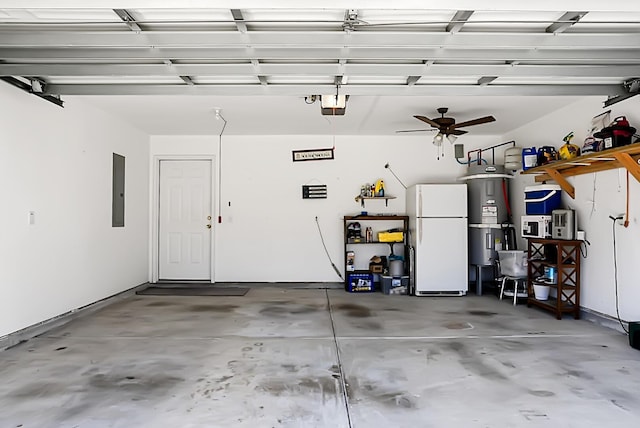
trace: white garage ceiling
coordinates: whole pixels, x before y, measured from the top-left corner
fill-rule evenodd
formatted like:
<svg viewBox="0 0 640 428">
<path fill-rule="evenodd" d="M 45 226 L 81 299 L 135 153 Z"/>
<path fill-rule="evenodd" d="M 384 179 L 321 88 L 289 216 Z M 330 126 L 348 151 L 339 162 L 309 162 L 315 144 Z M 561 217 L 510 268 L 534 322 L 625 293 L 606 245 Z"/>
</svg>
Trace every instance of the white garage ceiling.
<svg viewBox="0 0 640 428">
<path fill-rule="evenodd" d="M 55 8 L 45 1 L 0 1 L 0 77 L 53 99 L 69 100 L 80 97 L 125 118 L 150 134 L 199 134 L 215 132 L 214 108 L 221 108 L 230 125 L 225 132 L 243 134 L 385 134 L 427 126 L 411 117 L 417 114 L 434 118 L 438 107 L 446 106 L 458 121 L 493 114 L 498 121 L 473 128 L 473 134 L 500 134 L 585 96 L 614 97 L 628 94 L 629 82 L 640 76 L 640 1 L 555 1 L 525 2 L 451 0 L 434 6 L 433 2 L 327 1 L 321 7 L 303 7 L 309 2 L 279 0 L 266 2 L 193 1 L 57 1 Z M 350 94 L 346 115 L 327 120 L 319 114 L 319 102 L 308 106 L 304 97 L 333 93 Z"/>
</svg>

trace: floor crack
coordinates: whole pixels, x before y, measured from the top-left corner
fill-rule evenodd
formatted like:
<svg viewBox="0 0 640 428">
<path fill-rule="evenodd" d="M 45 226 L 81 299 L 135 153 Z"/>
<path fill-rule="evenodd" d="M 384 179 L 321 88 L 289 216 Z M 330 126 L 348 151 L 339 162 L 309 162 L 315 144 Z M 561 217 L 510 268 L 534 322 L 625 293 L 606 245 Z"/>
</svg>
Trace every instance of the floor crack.
<svg viewBox="0 0 640 428">
<path fill-rule="evenodd" d="M 342 389 L 341 387 L 344 400 L 348 424 L 349 428 L 352 428 L 351 416 L 350 414 L 349 399 L 347 391 L 348 386 L 347 385 L 342 363 L 341 359 L 340 350 L 338 342 L 336 335 L 336 331 L 334 323 L 332 308 L 327 289 L 325 289 L 325 293 L 326 297 L 328 310 L 336 353 L 337 363 Z"/>
</svg>

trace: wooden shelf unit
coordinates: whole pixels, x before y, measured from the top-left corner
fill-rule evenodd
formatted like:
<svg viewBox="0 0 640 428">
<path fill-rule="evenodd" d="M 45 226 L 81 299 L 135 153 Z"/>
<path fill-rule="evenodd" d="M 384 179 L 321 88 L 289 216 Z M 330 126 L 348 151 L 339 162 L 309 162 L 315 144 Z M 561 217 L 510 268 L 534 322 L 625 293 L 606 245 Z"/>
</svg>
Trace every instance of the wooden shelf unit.
<svg viewBox="0 0 640 428">
<path fill-rule="evenodd" d="M 562 319 L 563 313 L 570 313 L 578 320 L 580 316 L 580 265 L 581 253 L 580 248 L 583 241 L 573 240 L 565 240 L 534 238 L 528 238 L 528 295 L 527 304 L 529 308 L 533 305 L 553 312 L 557 319 Z M 557 292 L 555 297 L 550 296 L 548 301 L 535 299 L 533 284 L 536 278 L 544 276 L 544 267 L 555 267 L 557 272 L 557 283 L 548 285 Z M 544 251 L 554 248 L 555 254 L 549 254 Z"/>
<path fill-rule="evenodd" d="M 524 174 L 535 174 L 535 182 L 544 182 L 550 180 L 555 180 L 570 197 L 575 199 L 575 190 L 573 185 L 566 180 L 567 177 L 618 168 L 626 168 L 640 183 L 640 141 L 636 143 L 624 146 L 586 154 L 570 160 L 555 161 L 548 164 L 528 169 L 522 172 Z"/>
</svg>

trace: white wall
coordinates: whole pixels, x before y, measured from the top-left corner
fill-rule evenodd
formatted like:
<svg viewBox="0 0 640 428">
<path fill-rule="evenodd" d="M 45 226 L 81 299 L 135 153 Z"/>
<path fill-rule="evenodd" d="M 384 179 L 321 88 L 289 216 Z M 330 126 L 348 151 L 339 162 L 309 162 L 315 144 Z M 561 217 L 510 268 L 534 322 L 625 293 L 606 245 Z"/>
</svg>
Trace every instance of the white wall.
<svg viewBox="0 0 640 428">
<path fill-rule="evenodd" d="M 315 220 L 317 216 L 329 252 L 335 264 L 343 271 L 343 216 L 358 214 L 363 210 L 353 198 L 360 193 L 360 185 L 382 179 L 386 182 L 386 194 L 398 197 L 385 206 L 383 201 L 367 201 L 364 209 L 370 213 L 405 213 L 404 189 L 384 165 L 390 163 L 391 168 L 407 186 L 420 182 L 451 182 L 462 174 L 466 167 L 455 162 L 450 144 L 446 146 L 445 158 L 438 161 L 429 135 L 409 136 L 336 136 L 334 160 L 299 162 L 292 162 L 292 150 L 329 148 L 335 144 L 333 136 L 222 136 L 221 174 L 221 214 L 224 222 L 214 225 L 216 253 L 215 280 L 219 282 L 235 281 L 300 282 L 339 281 L 324 252 Z M 217 154 L 217 136 L 190 137 L 168 136 L 153 136 L 151 140 L 151 155 L 191 154 L 198 155 Z M 302 200 L 302 184 L 327 184 L 328 199 Z M 465 136 L 463 140 L 468 148 L 484 147 L 501 142 L 494 137 Z M 381 256 L 389 253 L 388 247 L 381 247 Z"/>
<path fill-rule="evenodd" d="M 0 286 L 2 301 L 0 316 L 0 337 L 133 287 L 147 280 L 148 212 L 148 137 L 131 126 L 85 104 L 77 98 L 66 100 L 64 109 L 0 82 L 0 231 Z M 126 159 L 126 215 L 124 228 L 111 228 L 112 152 L 124 155 Z M 35 224 L 28 225 L 28 211 L 35 211 Z"/>
<path fill-rule="evenodd" d="M 575 201 L 563 193 L 564 206 L 577 210 L 579 229 L 586 231 L 587 240 L 592 244 L 588 247 L 588 257 L 582 261 L 581 282 L 581 306 L 611 316 L 616 316 L 615 298 L 612 225 L 609 215 L 625 212 L 626 180 L 626 169 L 616 169 L 568 178 L 575 188 Z M 574 144 L 582 145 L 590 124 L 591 118 L 603 112 L 602 97 L 592 97 L 550 114 L 510 133 L 504 138 L 515 139 L 518 145 L 524 147 L 551 145 L 559 148 L 562 144 L 562 138 L 572 130 L 575 134 Z M 628 228 L 616 226 L 620 314 L 623 320 L 640 320 L 640 290 L 635 263 L 640 260 L 639 220 L 640 216 L 639 184 L 631 175 L 630 182 L 630 224 Z M 640 99 L 632 98 L 612 106 L 611 119 L 624 114 L 633 126 L 640 128 Z M 523 190 L 525 186 L 535 184 L 532 175 L 518 175 L 510 191 L 516 219 L 524 213 Z"/>
</svg>

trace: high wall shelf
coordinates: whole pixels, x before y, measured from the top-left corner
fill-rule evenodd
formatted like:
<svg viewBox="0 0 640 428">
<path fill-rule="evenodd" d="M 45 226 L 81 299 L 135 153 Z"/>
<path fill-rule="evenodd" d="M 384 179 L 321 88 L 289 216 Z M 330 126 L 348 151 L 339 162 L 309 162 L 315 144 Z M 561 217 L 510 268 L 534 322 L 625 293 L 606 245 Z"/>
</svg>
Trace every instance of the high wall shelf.
<svg viewBox="0 0 640 428">
<path fill-rule="evenodd" d="M 566 180 L 567 177 L 618 168 L 626 168 L 640 183 L 640 141 L 636 143 L 624 146 L 587 154 L 569 160 L 555 161 L 548 164 L 528 169 L 522 172 L 524 174 L 536 174 L 535 182 L 544 182 L 550 180 L 555 180 L 571 198 L 575 199 L 575 190 L 573 185 Z"/>
<path fill-rule="evenodd" d="M 564 313 L 572 313 L 575 319 L 579 319 L 580 313 L 580 263 L 581 255 L 580 248 L 582 241 L 533 238 L 528 238 L 528 298 L 527 303 L 529 307 L 533 305 L 553 312 L 557 319 L 561 319 Z M 535 298 L 533 285 L 537 278 L 544 276 L 545 267 L 555 267 L 557 274 L 556 284 L 549 284 L 555 291 L 556 296 L 549 296 L 548 300 L 539 300 Z"/>
<path fill-rule="evenodd" d="M 365 205 L 365 200 L 384 200 L 385 202 L 385 206 L 388 206 L 388 200 L 390 199 L 394 199 L 397 197 L 393 196 L 361 196 L 359 195 L 355 197 L 356 202 L 360 202 L 361 206 L 364 207 Z"/>
<path fill-rule="evenodd" d="M 354 271 L 348 271 L 346 257 L 347 251 L 354 250 L 356 246 L 364 245 L 365 246 L 380 246 L 380 250 L 375 249 L 375 252 L 384 251 L 385 253 L 390 250 L 393 252 L 393 245 L 402 245 L 404 255 L 409 254 L 406 250 L 408 242 L 409 217 L 404 215 L 358 215 L 354 216 L 344 216 L 343 220 L 344 234 L 344 243 L 345 261 L 344 266 L 345 274 L 345 285 L 348 278 L 348 273 L 355 273 L 370 272 L 364 268 L 365 264 L 368 268 L 368 257 L 363 261 L 361 258 L 359 262 L 360 270 L 357 265 Z M 357 222 L 361 223 L 361 229 L 363 233 L 366 226 L 372 226 L 379 221 L 395 222 L 394 227 L 402 227 L 403 233 L 403 240 L 396 242 L 379 242 L 375 233 L 383 230 L 374 230 L 374 242 L 365 242 L 364 238 L 359 242 L 350 242 L 348 238 L 348 225 L 352 222 Z M 404 274 L 407 275 L 407 263 L 405 256 L 404 270 Z M 382 197 L 377 197 L 374 199 L 382 199 Z"/>
</svg>

